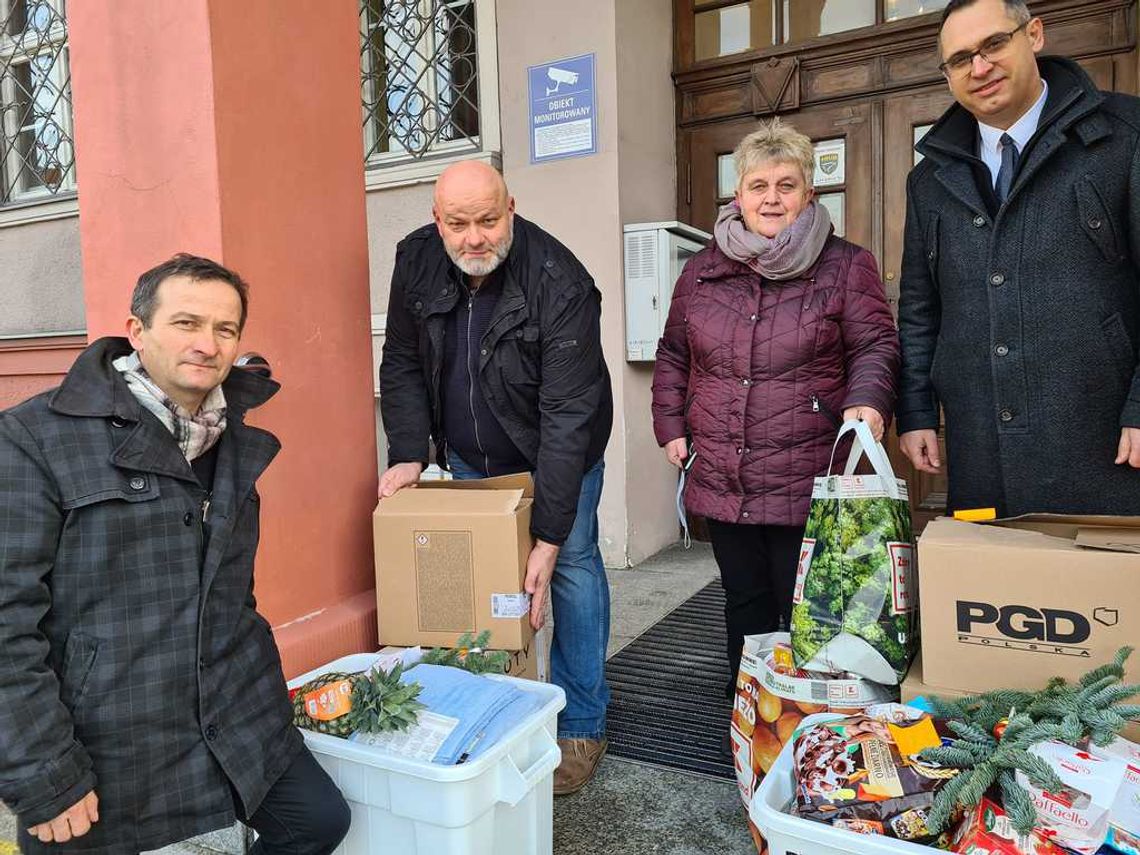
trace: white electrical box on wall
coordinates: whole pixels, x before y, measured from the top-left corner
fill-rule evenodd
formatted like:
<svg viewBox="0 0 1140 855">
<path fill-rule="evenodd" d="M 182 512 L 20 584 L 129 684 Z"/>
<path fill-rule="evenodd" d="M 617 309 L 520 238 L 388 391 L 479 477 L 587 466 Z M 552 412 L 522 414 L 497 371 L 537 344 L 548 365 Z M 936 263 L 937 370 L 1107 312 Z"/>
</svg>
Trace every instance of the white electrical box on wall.
<svg viewBox="0 0 1140 855">
<path fill-rule="evenodd" d="M 711 235 L 685 224 L 672 221 L 664 222 L 631 224 L 624 226 L 624 275 L 626 316 L 627 362 L 654 361 L 658 342 L 663 332 L 674 286 L 686 262 L 705 246 Z"/>
</svg>

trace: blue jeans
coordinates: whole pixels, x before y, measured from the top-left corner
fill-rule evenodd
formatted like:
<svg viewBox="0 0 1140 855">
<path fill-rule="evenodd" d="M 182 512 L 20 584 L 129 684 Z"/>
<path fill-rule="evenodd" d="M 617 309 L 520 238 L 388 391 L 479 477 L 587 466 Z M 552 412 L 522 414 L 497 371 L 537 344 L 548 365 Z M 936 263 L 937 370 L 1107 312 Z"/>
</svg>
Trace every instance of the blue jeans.
<svg viewBox="0 0 1140 855">
<path fill-rule="evenodd" d="M 608 584 L 598 542 L 599 535 L 597 513 L 603 484 L 604 462 L 600 461 L 584 474 L 573 527 L 558 556 L 551 585 L 551 598 L 554 622 L 550 667 L 551 682 L 563 689 L 566 695 L 566 707 L 558 716 L 558 738 L 604 738 L 609 691 L 605 681 L 604 666 L 610 626 L 610 600 Z M 455 453 L 450 451 L 448 460 L 453 476 L 459 480 L 484 477 Z"/>
</svg>

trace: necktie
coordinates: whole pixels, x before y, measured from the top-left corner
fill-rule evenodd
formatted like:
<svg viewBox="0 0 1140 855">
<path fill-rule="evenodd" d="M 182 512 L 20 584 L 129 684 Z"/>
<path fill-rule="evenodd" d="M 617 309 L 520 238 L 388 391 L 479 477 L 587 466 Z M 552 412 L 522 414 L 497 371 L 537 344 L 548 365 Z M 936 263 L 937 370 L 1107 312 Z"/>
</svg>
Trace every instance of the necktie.
<svg viewBox="0 0 1140 855">
<path fill-rule="evenodd" d="M 1018 162 L 1019 156 L 1015 141 L 1007 134 L 1002 134 L 1000 141 L 1001 147 L 1001 161 L 996 182 L 995 190 L 1000 202 L 1004 204 L 1009 194 Z"/>
</svg>

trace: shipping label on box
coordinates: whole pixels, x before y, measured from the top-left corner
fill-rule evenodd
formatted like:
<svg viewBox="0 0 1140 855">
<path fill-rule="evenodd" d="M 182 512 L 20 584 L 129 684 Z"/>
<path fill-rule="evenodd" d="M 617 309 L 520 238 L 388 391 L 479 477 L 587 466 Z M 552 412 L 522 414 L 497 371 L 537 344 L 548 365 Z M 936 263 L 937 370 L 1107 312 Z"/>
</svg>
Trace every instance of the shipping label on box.
<svg viewBox="0 0 1140 855">
<path fill-rule="evenodd" d="M 941 518 L 930 523 L 918 541 L 918 559 L 922 641 L 926 683 L 973 693 L 1002 688 L 1038 689 L 1056 675 L 1073 681 L 1095 666 L 1110 662 L 1119 648 L 1140 638 L 1140 558 L 1129 550 L 1110 548 L 1113 543 L 1128 544 L 1140 526 L 1138 518 L 1038 516 L 980 524 Z M 1097 530 L 1096 548 L 1082 547 L 1077 540 Z M 1128 662 L 1130 682 L 1140 677 L 1140 659 Z"/>
<path fill-rule="evenodd" d="M 529 474 L 479 480 L 421 482 L 415 489 L 405 489 L 379 503 L 373 517 L 379 639 L 383 645 L 452 647 L 463 633 L 490 630 L 492 649 L 523 650 L 533 638 L 524 586 L 527 559 L 534 543 L 529 531 L 533 490 Z"/>
</svg>

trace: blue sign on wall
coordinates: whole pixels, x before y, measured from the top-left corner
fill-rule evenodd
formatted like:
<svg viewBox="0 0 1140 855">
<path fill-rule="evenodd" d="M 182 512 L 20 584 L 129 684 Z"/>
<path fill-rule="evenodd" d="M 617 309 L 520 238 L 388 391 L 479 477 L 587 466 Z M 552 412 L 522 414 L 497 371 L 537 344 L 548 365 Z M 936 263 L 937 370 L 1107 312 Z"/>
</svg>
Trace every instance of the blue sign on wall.
<svg viewBox="0 0 1140 855">
<path fill-rule="evenodd" d="M 595 93 L 595 57 L 593 53 L 528 67 L 530 109 L 531 162 L 536 163 L 562 158 L 594 154 L 597 150 L 596 104 Z"/>
</svg>

